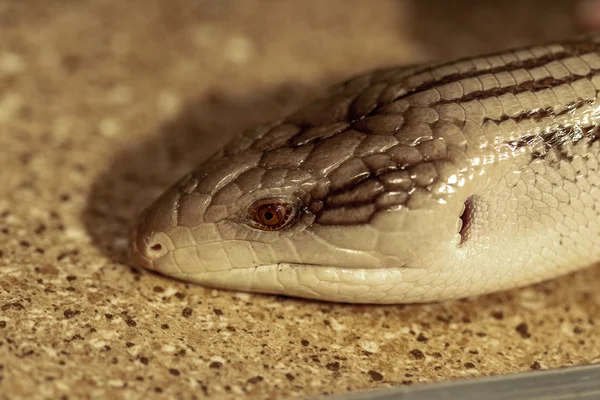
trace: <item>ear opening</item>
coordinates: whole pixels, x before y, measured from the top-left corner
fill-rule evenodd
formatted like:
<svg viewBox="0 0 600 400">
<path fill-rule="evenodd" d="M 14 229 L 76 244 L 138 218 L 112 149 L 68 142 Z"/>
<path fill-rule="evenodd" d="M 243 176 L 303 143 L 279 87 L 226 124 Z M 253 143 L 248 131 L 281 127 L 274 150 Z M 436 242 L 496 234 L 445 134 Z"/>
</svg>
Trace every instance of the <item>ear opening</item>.
<svg viewBox="0 0 600 400">
<path fill-rule="evenodd" d="M 474 200 L 473 196 L 469 196 L 465 202 L 463 210 L 460 216 L 461 226 L 459 231 L 461 238 L 460 246 L 467 241 L 469 234 L 469 230 L 472 224 L 473 218 L 474 218 L 475 208 Z"/>
</svg>

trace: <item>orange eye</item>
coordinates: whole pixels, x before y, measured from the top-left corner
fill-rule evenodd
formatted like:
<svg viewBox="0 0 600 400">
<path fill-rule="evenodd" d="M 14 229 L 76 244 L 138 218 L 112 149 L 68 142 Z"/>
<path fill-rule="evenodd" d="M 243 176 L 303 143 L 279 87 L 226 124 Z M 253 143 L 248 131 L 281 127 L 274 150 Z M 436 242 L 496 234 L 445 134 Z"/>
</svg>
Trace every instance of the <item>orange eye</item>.
<svg viewBox="0 0 600 400">
<path fill-rule="evenodd" d="M 264 200 L 256 203 L 251 206 L 250 211 L 253 226 L 259 229 L 266 230 L 278 230 L 284 227 L 291 218 L 293 209 L 285 203 L 274 200 Z"/>
</svg>

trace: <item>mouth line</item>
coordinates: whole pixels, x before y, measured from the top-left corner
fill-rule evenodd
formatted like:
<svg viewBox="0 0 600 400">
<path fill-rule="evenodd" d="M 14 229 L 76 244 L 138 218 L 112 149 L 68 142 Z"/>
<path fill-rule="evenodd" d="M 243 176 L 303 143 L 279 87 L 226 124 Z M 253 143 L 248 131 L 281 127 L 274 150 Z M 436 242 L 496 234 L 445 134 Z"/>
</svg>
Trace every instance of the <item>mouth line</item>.
<svg viewBox="0 0 600 400">
<path fill-rule="evenodd" d="M 156 274 L 182 282 L 188 282 L 200 285 L 201 287 L 264 294 L 276 294 L 311 299 L 350 302 L 363 302 L 362 297 L 370 299 L 385 296 L 385 292 L 398 285 L 402 284 L 407 276 L 409 284 L 417 278 L 426 274 L 427 268 L 402 266 L 371 268 L 356 268 L 311 264 L 287 263 L 275 263 L 216 271 L 201 270 L 184 272 L 180 269 L 161 270 L 151 269 Z"/>
<path fill-rule="evenodd" d="M 284 268 L 291 268 L 295 270 L 300 270 L 304 268 L 309 269 L 313 268 L 324 269 L 333 269 L 342 274 L 350 274 L 387 271 L 400 270 L 412 270 L 416 271 L 421 270 L 426 270 L 426 268 L 414 267 L 408 267 L 404 265 L 386 267 L 370 268 L 364 268 L 342 267 L 335 265 L 313 264 L 308 264 L 285 262 L 279 262 L 281 263 L 265 264 L 254 266 L 238 268 L 233 268 L 225 270 L 215 271 L 206 271 L 206 270 L 195 273 L 191 272 L 179 272 L 169 273 L 168 275 L 179 278 L 192 275 L 203 276 L 207 276 L 248 271 L 256 271 L 258 272 L 262 270 L 273 269 L 280 271 Z M 156 270 L 156 272 L 161 273 L 160 271 Z"/>
<path fill-rule="evenodd" d="M 255 265 L 244 267 L 232 267 L 227 269 L 215 270 L 212 271 L 204 269 L 197 272 L 183 272 L 180 267 L 178 271 L 161 271 L 161 268 L 157 268 L 155 262 L 171 254 L 173 250 L 169 251 L 162 256 L 155 259 L 146 256 L 139 249 L 137 242 L 134 237 L 130 249 L 129 260 L 133 264 L 158 273 L 162 275 L 171 276 L 177 278 L 183 278 L 193 275 L 199 276 L 232 273 L 246 271 L 257 271 L 272 269 L 280 271 L 283 268 L 290 268 L 300 271 L 304 268 L 307 269 L 317 269 L 321 270 L 332 269 L 340 273 L 345 274 L 363 273 L 400 270 L 422 270 L 426 268 L 406 266 L 407 263 L 384 267 L 369 267 L 371 268 L 340 266 L 337 264 L 322 264 L 300 263 L 293 261 L 283 261 L 275 263 Z M 188 246 L 178 247 L 178 249 L 192 247 L 196 247 L 199 245 L 190 245 Z"/>
</svg>

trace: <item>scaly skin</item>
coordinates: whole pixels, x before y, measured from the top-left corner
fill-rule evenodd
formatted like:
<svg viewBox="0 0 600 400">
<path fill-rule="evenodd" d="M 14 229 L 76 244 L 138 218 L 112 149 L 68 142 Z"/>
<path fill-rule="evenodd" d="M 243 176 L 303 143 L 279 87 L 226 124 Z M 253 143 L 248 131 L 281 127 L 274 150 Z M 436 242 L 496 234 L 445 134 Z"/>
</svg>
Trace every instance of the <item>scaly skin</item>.
<svg viewBox="0 0 600 400">
<path fill-rule="evenodd" d="M 163 274 L 208 286 L 352 303 L 408 303 L 466 297 L 530 284 L 562 275 L 600 260 L 600 135 L 598 125 L 600 110 L 600 35 L 586 37 L 447 63 L 381 70 L 354 78 L 333 89 L 328 95 L 281 121 L 243 133 L 213 157 L 180 180 L 143 213 L 133 236 L 132 255 L 135 263 Z M 297 216 L 284 230 L 264 231 L 249 223 L 249 207 L 263 197 L 282 199 L 292 204 Z"/>
</svg>

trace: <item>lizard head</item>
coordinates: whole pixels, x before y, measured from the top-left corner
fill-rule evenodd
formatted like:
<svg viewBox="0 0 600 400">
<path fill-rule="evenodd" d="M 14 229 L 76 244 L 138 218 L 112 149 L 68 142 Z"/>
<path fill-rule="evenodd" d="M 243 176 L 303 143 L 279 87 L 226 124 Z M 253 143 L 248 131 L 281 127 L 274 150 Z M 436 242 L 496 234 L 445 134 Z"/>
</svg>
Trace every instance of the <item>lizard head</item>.
<svg viewBox="0 0 600 400">
<path fill-rule="evenodd" d="M 428 291 L 435 297 L 436 285 L 418 283 L 444 278 L 432 271 L 434 264 L 461 241 L 461 212 L 467 195 L 463 188 L 469 179 L 470 169 L 453 163 L 448 158 L 448 146 L 443 138 L 434 138 L 432 130 L 416 129 L 406 122 L 403 110 L 379 109 L 357 110 L 350 105 L 370 85 L 365 79 L 348 85 L 281 122 L 247 131 L 179 181 L 144 211 L 133 235 L 133 256 L 137 264 L 170 276 L 214 287 L 350 302 L 397 302 L 415 298 L 428 298 L 423 293 Z"/>
</svg>

